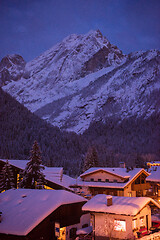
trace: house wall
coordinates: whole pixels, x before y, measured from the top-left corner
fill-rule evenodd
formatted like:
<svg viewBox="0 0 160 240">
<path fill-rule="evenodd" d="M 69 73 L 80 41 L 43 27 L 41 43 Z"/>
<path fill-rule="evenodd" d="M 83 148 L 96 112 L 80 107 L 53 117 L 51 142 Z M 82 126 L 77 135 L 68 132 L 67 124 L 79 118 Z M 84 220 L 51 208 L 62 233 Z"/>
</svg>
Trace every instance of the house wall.
<svg viewBox="0 0 160 240">
<path fill-rule="evenodd" d="M 124 192 L 121 188 L 121 191 L 120 189 L 110 188 L 91 187 L 89 189 L 92 195 L 103 194 L 115 196 L 123 196 Z"/>
<path fill-rule="evenodd" d="M 151 210 L 149 206 L 147 205 L 146 207 L 141 210 L 139 214 L 138 213 L 135 217 L 129 216 L 119 215 L 113 214 L 97 213 L 93 213 L 91 217 L 91 222 L 94 222 L 95 234 L 95 240 L 104 239 L 102 238 L 106 239 L 106 237 L 110 235 L 110 237 L 122 239 L 129 238 L 133 239 L 133 236 L 137 237 L 137 231 L 139 231 L 140 227 L 146 227 L 147 229 L 146 214 L 148 217 L 148 229 L 150 229 L 151 225 Z M 123 221 L 123 219 L 126 223 L 126 231 L 116 231 L 114 228 L 114 220 L 119 220 Z M 134 220 L 136 220 L 136 228 L 134 229 L 133 219 Z"/>
<path fill-rule="evenodd" d="M 140 228 L 143 227 L 147 228 L 146 216 L 148 215 L 148 230 L 150 229 L 151 225 L 151 208 L 147 205 L 146 207 L 141 210 L 139 214 L 138 214 L 134 217 L 132 217 L 132 220 L 136 220 L 136 229 L 134 229 L 133 223 L 132 221 L 132 226 L 134 233 L 135 236 L 137 236 L 136 232 L 139 231 Z M 141 220 L 142 219 L 144 220 Z"/>
<path fill-rule="evenodd" d="M 115 196 L 119 196 L 132 197 L 136 197 L 136 191 L 132 191 L 131 189 L 131 185 L 129 185 L 125 188 L 120 190 L 121 189 L 111 188 L 106 189 L 108 188 L 93 187 L 91 189 L 91 187 L 89 188 L 92 195 L 103 194 Z"/>
<path fill-rule="evenodd" d="M 121 178 L 117 176 L 115 176 L 111 174 L 104 171 L 97 171 L 99 172 L 95 172 L 87 175 L 83 177 L 84 181 L 91 181 L 91 177 L 92 179 L 93 177 L 94 181 L 98 181 L 98 179 L 102 179 L 100 180 L 105 182 L 107 178 L 108 179 L 109 179 L 110 182 L 114 182 L 112 181 L 117 180 L 119 182 L 124 182 L 123 178 Z"/>
<path fill-rule="evenodd" d="M 132 227 L 132 217 L 130 216 L 117 215 L 100 213 L 95 213 L 95 224 L 94 222 L 95 228 L 95 240 L 102 239 L 106 239 L 107 236 L 110 237 L 122 239 L 128 238 L 132 236 L 133 236 Z M 114 220 L 122 220 L 126 221 L 126 231 L 122 232 L 123 231 L 118 231 L 114 230 Z"/>
<path fill-rule="evenodd" d="M 150 184 L 148 183 L 146 183 L 146 178 L 147 176 L 143 173 L 142 173 L 132 182 L 131 187 L 132 191 L 135 191 L 136 193 L 136 197 L 138 197 L 145 196 L 147 191 L 150 187 Z"/>
<path fill-rule="evenodd" d="M 127 197 L 136 197 L 136 191 L 133 191 L 131 187 L 131 184 L 128 184 L 130 185 L 126 185 L 128 186 L 124 188 L 124 196 Z"/>
<path fill-rule="evenodd" d="M 147 190 L 149 185 L 146 184 L 145 179 L 143 184 L 141 181 L 143 176 L 144 179 L 146 177 L 144 173 L 142 171 L 142 173 L 138 175 L 134 181 L 128 184 L 126 188 L 120 190 L 115 188 L 109 188 L 93 187 L 89 187 L 89 189 L 92 195 L 100 194 L 104 194 L 116 196 L 123 196 L 130 197 L 145 196 L 146 194 L 146 188 Z M 106 182 L 106 179 L 108 179 L 110 183 L 111 182 L 117 181 L 119 183 L 124 181 L 122 178 L 118 177 L 106 172 L 101 170 L 102 171 L 95 172 L 83 177 L 84 182 L 85 181 L 90 181 L 91 183 L 91 179 L 95 181 L 96 183 L 100 178 L 102 182 Z M 135 184 L 135 181 L 139 178 L 140 180 L 140 184 Z M 142 191 L 139 191 L 140 190 Z"/>
</svg>

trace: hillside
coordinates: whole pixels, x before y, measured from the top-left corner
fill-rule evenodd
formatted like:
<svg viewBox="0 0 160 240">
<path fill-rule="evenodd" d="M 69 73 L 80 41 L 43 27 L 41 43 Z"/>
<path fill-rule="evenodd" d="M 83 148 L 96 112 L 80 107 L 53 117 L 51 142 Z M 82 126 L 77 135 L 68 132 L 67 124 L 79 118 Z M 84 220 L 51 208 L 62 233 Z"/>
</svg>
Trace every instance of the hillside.
<svg viewBox="0 0 160 240">
<path fill-rule="evenodd" d="M 0 158 L 19 159 L 28 159 L 30 150 L 34 140 L 37 139 L 40 145 L 43 155 L 43 163 L 50 166 L 63 166 L 67 173 L 75 176 L 81 172 L 83 164 L 84 157 L 90 145 L 95 145 L 98 151 L 99 159 L 99 165 L 104 166 L 118 166 L 120 161 L 125 161 L 128 166 L 143 166 L 144 162 L 151 159 L 153 160 L 157 159 L 160 155 L 160 115 L 154 115 L 144 121 L 144 119 L 135 120 L 134 118 L 125 120 L 119 124 L 113 120 L 106 120 L 107 124 L 99 122 L 93 122 L 89 129 L 85 131 L 83 135 L 78 136 L 74 133 L 63 132 L 42 120 L 28 110 L 0 88 L 0 105 L 2 106 L 0 110 L 0 123 L 1 127 L 0 134 Z"/>
<path fill-rule="evenodd" d="M 82 155 L 86 152 L 87 148 L 86 143 L 80 139 L 81 138 L 74 133 L 68 133 L 60 131 L 57 127 L 54 127 L 39 118 L 28 110 L 0 88 L 0 127 L 0 158 L 19 159 L 28 159 L 30 154 L 30 150 L 35 139 L 37 140 L 40 146 L 41 150 L 43 154 L 43 163 L 47 165 L 54 166 L 63 166 L 65 170 L 68 170 L 68 173 L 72 175 L 76 174 L 78 171 L 80 162 Z"/>
<path fill-rule="evenodd" d="M 120 162 L 125 162 L 129 166 L 136 166 L 142 167 L 146 161 L 152 161 L 160 159 L 160 114 L 152 114 L 148 119 L 141 118 L 135 119 L 134 117 L 123 120 L 118 123 L 115 119 L 106 119 L 106 123 L 98 122 L 93 122 L 88 129 L 84 132 L 83 137 L 89 142 L 93 142 L 97 147 L 98 153 L 101 160 L 101 164 L 105 166 L 118 166 Z"/>
<path fill-rule="evenodd" d="M 100 160 L 100 165 L 111 166 L 118 164 L 119 161 L 124 161 L 131 165 L 135 165 L 142 160 L 142 165 L 145 160 L 155 159 L 160 158 L 160 71 L 160 52 L 157 50 L 139 51 L 126 55 L 103 36 L 99 30 L 82 35 L 72 34 L 30 62 L 25 63 L 22 57 L 15 55 L 7 56 L 3 58 L 0 64 L 0 80 L 3 90 L 11 95 L 31 111 L 24 114 L 34 117 L 39 122 L 35 125 L 33 120 L 28 123 L 24 121 L 24 117 L 18 121 L 17 120 L 20 114 L 14 118 L 15 124 L 10 122 L 7 124 L 9 114 L 13 113 L 8 105 L 8 112 L 3 120 L 3 123 L 7 130 L 3 137 L 6 143 L 8 138 L 11 148 L 13 149 L 11 136 L 8 131 L 14 130 L 13 144 L 22 146 L 21 141 L 28 141 L 21 147 L 17 147 L 16 153 L 12 150 L 10 157 L 22 158 L 26 157 L 31 146 L 31 142 L 37 137 L 45 156 L 44 157 L 46 162 L 56 162 L 56 165 L 62 165 L 67 169 L 72 168 L 71 172 L 79 172 L 80 168 L 83 164 L 83 159 L 89 145 L 95 144 L 97 148 Z M 22 131 L 23 127 L 23 120 L 25 123 L 25 132 Z M 16 102 L 15 106 L 23 107 Z M 24 155 L 24 146 L 27 145 L 27 147 Z M 22 133 L 16 130 L 21 128 Z M 45 120 L 40 120 L 38 117 Z M 32 112 L 38 116 L 33 115 Z"/>
</svg>

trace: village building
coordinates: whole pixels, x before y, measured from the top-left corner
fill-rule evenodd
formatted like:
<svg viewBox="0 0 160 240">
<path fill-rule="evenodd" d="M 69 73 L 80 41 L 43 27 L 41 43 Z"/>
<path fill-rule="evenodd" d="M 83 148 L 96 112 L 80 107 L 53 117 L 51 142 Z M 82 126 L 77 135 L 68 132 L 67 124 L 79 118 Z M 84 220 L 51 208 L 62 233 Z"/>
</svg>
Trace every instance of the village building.
<svg viewBox="0 0 160 240">
<path fill-rule="evenodd" d="M 149 168 L 151 168 L 153 166 L 160 166 L 160 161 L 150 161 L 152 162 L 147 162 L 148 169 Z"/>
<path fill-rule="evenodd" d="M 160 203 L 160 166 L 158 165 L 152 165 L 148 170 L 148 172 L 151 174 L 146 178 L 146 182 L 150 184 L 151 187 L 150 188 L 147 192 L 147 194 L 148 196 L 153 198 L 159 201 Z"/>
<path fill-rule="evenodd" d="M 133 239 L 150 233 L 151 223 L 151 206 L 154 206 L 160 209 L 160 205 L 154 200 L 150 198 L 146 197 L 121 197 L 102 194 L 99 194 L 95 196 L 85 204 L 83 205 L 82 210 L 85 211 L 90 212 L 91 216 L 91 224 L 93 228 L 94 238 L 96 240 L 100 239 L 102 240 L 107 238 L 105 237 L 120 239 Z"/>
<path fill-rule="evenodd" d="M 46 240 L 57 239 L 73 239 L 74 233 L 77 231 L 71 225 L 75 226 L 80 223 L 80 218 L 82 218 L 82 206 L 86 203 L 86 199 L 68 191 L 62 190 L 49 190 L 27 189 L 12 189 L 4 192 L 0 194 L 0 208 L 1 212 L 0 233 L 0 240 L 17 240 L 22 239 L 35 240 L 42 239 Z M 85 224 L 85 218 L 83 218 L 83 224 Z"/>
<path fill-rule="evenodd" d="M 74 182 L 75 184 L 75 179 L 63 173 L 63 168 L 61 167 L 46 167 L 45 165 L 45 170 L 44 168 L 43 172 L 45 176 L 46 184 L 44 187 L 47 189 L 62 189 L 73 192 L 73 189 L 70 188 L 70 184 L 71 186 Z M 29 160 L 8 160 L 9 163 L 12 167 L 15 183 L 18 189 L 18 185 L 20 178 L 20 172 L 24 170 L 28 161 Z M 1 171 L 6 161 L 7 160 L 1 159 L 0 160 L 0 171 Z"/>
<path fill-rule="evenodd" d="M 145 196 L 147 191 L 150 187 L 149 183 L 146 182 L 146 179 L 149 175 L 149 173 L 142 168 L 132 168 L 134 169 L 122 167 L 118 168 L 104 168 L 94 167 L 96 168 L 91 168 L 86 171 L 77 179 L 76 184 L 75 184 L 70 187 L 75 187 L 76 190 L 88 195 L 90 194 L 93 196 L 97 194 L 104 194 L 116 196 L 123 196 L 136 197 Z"/>
</svg>

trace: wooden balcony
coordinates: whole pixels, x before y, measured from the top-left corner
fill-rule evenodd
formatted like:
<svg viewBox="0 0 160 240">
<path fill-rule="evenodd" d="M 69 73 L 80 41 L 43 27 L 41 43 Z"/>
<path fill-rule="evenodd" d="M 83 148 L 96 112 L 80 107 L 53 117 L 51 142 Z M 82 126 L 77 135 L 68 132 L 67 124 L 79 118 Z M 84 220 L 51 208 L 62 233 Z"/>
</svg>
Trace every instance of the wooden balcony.
<svg viewBox="0 0 160 240">
<path fill-rule="evenodd" d="M 142 184 L 132 184 L 131 189 L 133 190 L 131 191 L 135 191 L 148 190 L 150 188 L 150 184 L 148 183 L 142 183 L 144 184 L 140 183 Z"/>
</svg>

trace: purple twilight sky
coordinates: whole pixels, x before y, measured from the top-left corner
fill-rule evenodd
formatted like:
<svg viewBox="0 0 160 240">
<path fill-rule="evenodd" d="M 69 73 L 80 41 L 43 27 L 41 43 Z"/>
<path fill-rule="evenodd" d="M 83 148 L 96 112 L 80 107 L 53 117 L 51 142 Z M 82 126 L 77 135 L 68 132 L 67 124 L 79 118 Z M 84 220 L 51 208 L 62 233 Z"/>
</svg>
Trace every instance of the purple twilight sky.
<svg viewBox="0 0 160 240">
<path fill-rule="evenodd" d="M 111 43 L 117 45 L 124 53 L 128 53 L 134 51 L 152 49 L 160 49 L 160 0 L 0 0 L 0 60 L 6 55 L 16 53 L 22 55 L 25 60 L 27 61 L 31 60 L 60 41 L 65 37 L 73 33 L 80 34 L 84 34 L 92 30 L 99 29 L 105 37 L 106 36 Z"/>
</svg>

